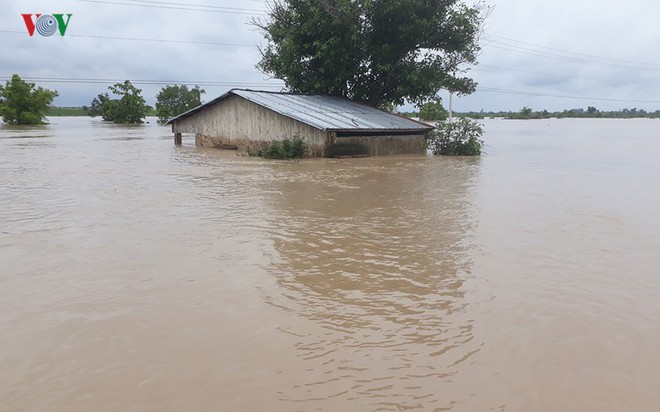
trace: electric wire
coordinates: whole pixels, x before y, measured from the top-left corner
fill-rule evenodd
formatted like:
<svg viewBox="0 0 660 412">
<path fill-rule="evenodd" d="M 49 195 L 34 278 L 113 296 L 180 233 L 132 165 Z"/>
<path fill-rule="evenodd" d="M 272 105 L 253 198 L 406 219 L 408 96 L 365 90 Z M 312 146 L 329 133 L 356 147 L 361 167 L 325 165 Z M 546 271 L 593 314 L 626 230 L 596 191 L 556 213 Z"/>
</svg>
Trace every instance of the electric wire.
<svg viewBox="0 0 660 412">
<path fill-rule="evenodd" d="M 637 65 L 642 66 L 646 65 L 653 66 L 660 66 L 659 64 L 655 63 L 640 62 L 629 60 L 606 57 L 576 52 L 563 49 L 549 47 L 533 43 L 525 42 L 494 34 L 490 33 L 484 33 L 486 38 L 486 39 L 491 38 L 490 42 L 496 42 L 502 44 L 510 43 L 519 44 L 536 49 L 548 50 L 552 52 L 556 52 L 569 55 L 573 55 L 581 58 L 595 60 L 600 60 L 629 65 Z"/>
<path fill-rule="evenodd" d="M 488 42 L 482 46 L 539 57 L 553 59 L 568 62 L 634 70 L 660 71 L 660 65 L 656 64 L 592 55 L 520 41 L 491 33 L 484 33 L 484 39 Z M 73 0 L 78 2 L 126 6 L 193 11 L 215 13 L 257 15 L 267 13 L 262 9 L 256 9 L 152 0 Z M 253 44 L 216 42 L 184 40 L 110 36 L 71 34 L 67 37 L 113 40 L 190 44 L 235 47 L 256 47 Z M 512 94 L 529 96 L 619 102 L 660 103 L 660 100 L 638 100 L 607 98 L 587 97 L 539 93 L 535 92 L 488 87 L 479 87 L 476 91 L 491 93 Z M 195 84 L 208 87 L 218 86 L 243 87 L 270 87 L 283 88 L 283 83 L 278 85 L 270 84 L 235 82 L 152 80 L 138 79 L 131 82 L 142 85 L 187 84 Z M 52 83 L 102 83 L 124 81 L 116 79 L 97 79 L 71 78 L 25 77 L 25 80 Z M 504 70 L 520 71 L 551 76 L 562 76 L 561 74 L 541 73 L 528 70 L 489 65 L 483 64 L 482 67 Z M 24 33 L 20 31 L 7 30 L 0 30 L 0 33 Z M 0 79 L 7 80 L 11 76 L 0 76 Z M 260 0 L 249 0 L 257 2 Z"/>
<path fill-rule="evenodd" d="M 129 3 L 117 1 L 103 0 L 73 0 L 78 2 L 100 4 L 117 5 L 150 8 L 161 9 L 180 10 L 230 14 L 255 15 L 262 15 L 266 14 L 266 11 L 262 9 L 248 9 L 219 6 L 212 6 L 192 5 L 184 3 L 162 2 L 151 1 L 142 3 Z M 127 2 L 131 0 L 123 0 Z"/>
<path fill-rule="evenodd" d="M 477 92 L 484 92 L 504 94 L 509 94 L 538 97 L 545 97 L 580 100 L 586 100 L 614 102 L 631 103 L 660 103 L 660 100 L 632 99 L 609 98 L 597 97 L 574 96 L 570 95 L 549 94 L 527 91 L 513 90 L 496 88 L 486 87 L 478 87 Z"/>
<path fill-rule="evenodd" d="M 255 44 L 239 43 L 214 42 L 208 41 L 197 41 L 187 40 L 165 39 L 145 38 L 129 37 L 107 36 L 91 35 L 67 34 L 67 37 L 86 38 L 94 39 L 111 40 L 136 41 L 150 42 L 171 43 L 189 44 L 208 45 L 220 46 L 243 47 L 255 47 Z M 25 31 L 7 30 L 0 30 L 0 33 L 25 34 Z"/>
<path fill-rule="evenodd" d="M 252 87 L 283 88 L 284 84 L 276 81 L 260 83 L 254 82 L 241 82 L 219 81 L 197 80 L 174 80 L 152 79 L 128 79 L 133 84 L 138 85 L 194 85 L 208 87 L 243 87 L 247 88 Z M 54 77 L 22 76 L 22 80 L 31 82 L 52 83 L 85 84 L 95 84 L 122 83 L 127 79 L 111 78 L 84 78 Z M 0 80 L 10 80 L 12 75 L 0 75 Z"/>
</svg>

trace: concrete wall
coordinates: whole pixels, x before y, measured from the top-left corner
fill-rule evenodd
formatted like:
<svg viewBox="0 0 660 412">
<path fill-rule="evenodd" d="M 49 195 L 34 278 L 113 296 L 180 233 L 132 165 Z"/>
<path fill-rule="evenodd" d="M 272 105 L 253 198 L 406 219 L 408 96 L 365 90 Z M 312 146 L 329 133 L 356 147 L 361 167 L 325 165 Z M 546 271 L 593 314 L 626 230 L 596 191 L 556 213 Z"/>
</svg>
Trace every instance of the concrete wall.
<svg viewBox="0 0 660 412">
<path fill-rule="evenodd" d="M 336 145 L 358 145 L 363 147 L 370 156 L 404 154 L 421 154 L 426 153 L 426 149 L 425 134 L 413 134 L 409 135 L 389 135 L 365 136 L 337 137 L 335 141 Z"/>
<path fill-rule="evenodd" d="M 174 133 L 195 133 L 197 146 L 216 147 L 237 146 L 241 150 L 254 149 L 269 141 L 276 140 L 298 136 L 308 141 L 312 154 L 318 156 L 322 155 L 326 145 L 332 138 L 331 134 L 282 115 L 247 100 L 239 96 L 234 95 L 187 118 L 175 121 L 172 129 Z"/>
</svg>

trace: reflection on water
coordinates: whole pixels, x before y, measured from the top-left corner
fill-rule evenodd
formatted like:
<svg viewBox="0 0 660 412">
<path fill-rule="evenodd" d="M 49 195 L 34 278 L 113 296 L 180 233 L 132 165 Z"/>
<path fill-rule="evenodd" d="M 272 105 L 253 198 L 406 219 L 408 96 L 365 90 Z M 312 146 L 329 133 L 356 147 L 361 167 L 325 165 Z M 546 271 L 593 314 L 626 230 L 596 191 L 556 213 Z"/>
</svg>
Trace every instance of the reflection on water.
<svg viewBox="0 0 660 412">
<path fill-rule="evenodd" d="M 487 155 L 479 159 L 450 159 L 419 156 L 285 162 L 240 157 L 231 152 L 194 147 L 191 140 L 174 147 L 169 128 L 152 123 L 128 128 L 85 118 L 53 118 L 50 125 L 33 128 L 0 126 L 0 406 L 8 411 L 151 411 L 155 410 L 302 411 L 496 410 L 517 411 L 656 411 L 660 405 L 660 327 L 660 282 L 657 253 L 660 248 L 660 162 L 659 122 L 641 120 L 555 120 L 539 122 L 489 121 L 486 126 Z"/>
<path fill-rule="evenodd" d="M 308 402 L 334 397 L 347 407 L 368 410 L 446 407 L 451 399 L 443 399 L 437 391 L 438 381 L 448 381 L 479 348 L 479 342 L 473 342 L 471 319 L 466 315 L 463 282 L 470 275 L 469 238 L 475 223 L 471 215 L 471 192 L 479 173 L 479 160 L 407 158 L 398 160 L 376 159 L 307 163 L 293 171 L 278 172 L 268 186 L 273 190 L 269 220 L 279 261 L 271 270 L 284 293 L 266 297 L 277 308 L 290 311 L 313 322 L 314 330 L 295 324 L 282 329 L 299 338 L 296 346 L 302 358 L 308 361 L 305 372 L 281 397 L 289 401 Z"/>
</svg>

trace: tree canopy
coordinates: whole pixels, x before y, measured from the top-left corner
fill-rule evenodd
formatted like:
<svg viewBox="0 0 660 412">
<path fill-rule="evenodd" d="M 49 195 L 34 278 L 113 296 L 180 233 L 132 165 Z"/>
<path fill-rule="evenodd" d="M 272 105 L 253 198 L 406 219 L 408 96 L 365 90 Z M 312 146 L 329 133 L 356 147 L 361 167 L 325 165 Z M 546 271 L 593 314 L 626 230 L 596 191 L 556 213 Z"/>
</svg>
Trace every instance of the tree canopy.
<svg viewBox="0 0 660 412">
<path fill-rule="evenodd" d="M 481 4 L 471 7 L 458 0 L 275 0 L 270 5 L 268 18 L 253 21 L 264 33 L 268 45 L 260 49 L 262 57 L 257 66 L 263 72 L 283 80 L 291 91 L 312 94 L 326 94 L 342 96 L 371 105 L 403 104 L 405 100 L 419 104 L 435 99 L 439 89 L 447 89 L 460 95 L 472 93 L 476 88 L 476 83 L 465 75 L 464 64 L 475 64 L 479 49 L 478 40 L 487 8 Z"/>
<path fill-rule="evenodd" d="M 435 101 L 431 101 L 421 106 L 419 112 L 419 116 L 420 120 L 428 121 L 435 120 L 443 120 L 447 119 L 449 114 L 442 104 L 440 100 Z"/>
<path fill-rule="evenodd" d="M 55 97 L 58 95 L 57 91 L 53 91 L 39 87 L 35 88 L 35 84 L 23 81 L 18 74 L 14 74 L 9 82 L 7 81 L 5 86 L 0 85 L 0 115 L 5 123 L 10 124 L 43 124 L 45 117 L 44 113 L 50 106 Z"/>
<path fill-rule="evenodd" d="M 484 141 L 480 139 L 483 134 L 483 129 L 481 124 L 474 120 L 466 118 L 460 118 L 455 121 L 441 122 L 436 125 L 436 129 L 430 133 L 428 141 L 428 147 L 434 155 L 465 156 L 479 156 L 482 152 L 484 145 Z"/>
<path fill-rule="evenodd" d="M 156 95 L 157 100 L 156 105 L 157 114 L 160 122 L 165 122 L 171 118 L 183 113 L 200 105 L 201 105 L 201 95 L 206 92 L 198 86 L 189 89 L 187 85 L 169 85 L 162 88 L 160 92 Z"/>
<path fill-rule="evenodd" d="M 88 114 L 92 117 L 101 116 L 104 120 L 116 123 L 142 123 L 142 119 L 146 116 L 150 108 L 141 94 L 141 90 L 132 85 L 127 79 L 124 83 L 117 83 L 108 87 L 113 94 L 119 97 L 118 99 L 112 99 L 108 93 L 100 94 L 92 100 Z"/>
</svg>

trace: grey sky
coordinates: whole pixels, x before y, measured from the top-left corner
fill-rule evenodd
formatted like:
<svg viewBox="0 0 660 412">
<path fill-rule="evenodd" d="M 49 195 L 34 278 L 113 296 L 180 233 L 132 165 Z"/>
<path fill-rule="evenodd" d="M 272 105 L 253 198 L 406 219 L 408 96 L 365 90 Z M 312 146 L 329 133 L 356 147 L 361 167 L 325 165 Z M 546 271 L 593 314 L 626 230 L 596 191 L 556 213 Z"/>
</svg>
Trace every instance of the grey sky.
<svg viewBox="0 0 660 412">
<path fill-rule="evenodd" d="M 266 9 L 264 0 L 153 0 L 3 0 L 0 4 L 0 36 L 3 52 L 0 56 L 0 75 L 4 80 L 14 72 L 28 78 L 51 80 L 34 80 L 41 86 L 58 90 L 60 95 L 54 103 L 62 106 L 87 104 L 113 82 L 128 79 L 137 83 L 150 103 L 163 85 L 140 81 L 190 81 L 190 85 L 199 84 L 207 91 L 206 101 L 233 87 L 279 90 L 281 82 L 267 77 L 255 68 L 259 55 L 256 46 L 262 42 L 262 36 L 248 21 Z M 660 2 L 641 0 L 615 2 L 563 0 L 548 1 L 490 0 L 494 9 L 486 23 L 480 65 L 469 72 L 480 84 L 480 91 L 470 96 L 453 100 L 456 110 L 517 110 L 526 105 L 536 110 L 595 106 L 601 109 L 642 108 L 649 110 L 660 110 L 660 26 L 656 23 L 660 10 Z M 74 13 L 64 36 L 44 37 L 36 33 L 30 38 L 20 13 Z M 201 8 L 181 4 L 209 5 L 202 11 L 189 10 Z M 85 79 L 80 84 L 66 79 Z"/>
</svg>

